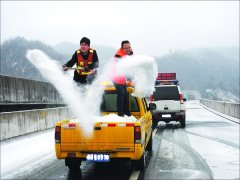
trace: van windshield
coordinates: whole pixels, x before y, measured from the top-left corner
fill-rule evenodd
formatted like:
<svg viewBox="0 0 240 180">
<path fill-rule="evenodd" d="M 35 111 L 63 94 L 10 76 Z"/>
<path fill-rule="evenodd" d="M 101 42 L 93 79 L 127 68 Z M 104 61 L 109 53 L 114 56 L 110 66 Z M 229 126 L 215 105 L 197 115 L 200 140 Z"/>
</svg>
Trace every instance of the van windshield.
<svg viewBox="0 0 240 180">
<path fill-rule="evenodd" d="M 165 87 L 163 86 L 159 87 L 155 87 L 155 90 L 153 94 L 153 99 L 154 101 L 159 100 L 178 100 L 180 99 L 177 86 L 170 86 L 172 87 L 168 86 Z"/>
</svg>

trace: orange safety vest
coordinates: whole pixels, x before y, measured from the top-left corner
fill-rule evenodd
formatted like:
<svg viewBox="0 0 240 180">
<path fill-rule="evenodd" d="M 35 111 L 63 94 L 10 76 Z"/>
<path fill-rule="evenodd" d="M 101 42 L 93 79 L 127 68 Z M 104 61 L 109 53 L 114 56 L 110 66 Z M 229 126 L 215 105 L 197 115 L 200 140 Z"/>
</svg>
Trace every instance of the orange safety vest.
<svg viewBox="0 0 240 180">
<path fill-rule="evenodd" d="M 87 60 L 84 60 L 81 54 L 81 50 L 79 50 L 81 49 L 77 50 L 77 55 L 78 59 L 77 64 L 77 68 L 83 68 L 87 66 L 88 65 L 93 63 L 93 54 L 94 50 L 90 48 L 89 51 L 89 55 Z M 88 75 L 90 71 L 81 70 L 77 70 L 78 74 L 81 75 Z"/>
<path fill-rule="evenodd" d="M 122 57 L 127 55 L 125 52 L 125 50 L 124 52 L 122 48 L 120 48 L 115 55 L 115 57 L 117 57 L 122 58 Z"/>
<path fill-rule="evenodd" d="M 114 73 L 116 69 L 116 66 L 114 66 L 112 70 L 114 74 L 112 79 L 114 83 L 124 85 L 122 84 L 126 83 L 126 77 L 122 75 L 118 75 Z M 116 58 L 121 58 L 127 55 L 123 50 L 124 49 L 120 48 L 115 55 L 114 62 L 115 60 L 115 64 L 117 62 Z"/>
</svg>

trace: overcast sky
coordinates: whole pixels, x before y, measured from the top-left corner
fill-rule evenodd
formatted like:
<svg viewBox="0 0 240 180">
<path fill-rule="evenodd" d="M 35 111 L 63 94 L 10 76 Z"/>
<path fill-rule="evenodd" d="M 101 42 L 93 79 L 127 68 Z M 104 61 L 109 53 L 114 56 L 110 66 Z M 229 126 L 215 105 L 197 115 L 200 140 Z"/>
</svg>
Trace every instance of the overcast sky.
<svg viewBox="0 0 240 180">
<path fill-rule="evenodd" d="M 63 41 L 68 41 L 77 44 L 82 36 L 86 36 L 91 39 L 91 43 L 94 49 L 94 44 L 101 45 L 106 45 L 118 48 L 122 40 L 129 39 L 136 54 L 160 55 L 171 50 L 187 49 L 197 47 L 235 46 L 239 46 L 239 1 L 140 1 L 92 1 L 88 2 L 84 1 L 18 1 L 1 1 L 1 43 L 7 39 L 22 36 L 28 39 L 37 40 L 53 45 Z"/>
</svg>

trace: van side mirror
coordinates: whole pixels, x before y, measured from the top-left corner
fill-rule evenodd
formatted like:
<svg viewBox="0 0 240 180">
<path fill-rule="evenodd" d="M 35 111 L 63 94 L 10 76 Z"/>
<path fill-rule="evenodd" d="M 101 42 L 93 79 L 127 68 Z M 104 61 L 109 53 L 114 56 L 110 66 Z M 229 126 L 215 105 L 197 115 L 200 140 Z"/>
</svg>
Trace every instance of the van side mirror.
<svg viewBox="0 0 240 180">
<path fill-rule="evenodd" d="M 154 103 L 149 103 L 149 110 L 155 110 L 156 108 L 156 104 Z"/>
</svg>

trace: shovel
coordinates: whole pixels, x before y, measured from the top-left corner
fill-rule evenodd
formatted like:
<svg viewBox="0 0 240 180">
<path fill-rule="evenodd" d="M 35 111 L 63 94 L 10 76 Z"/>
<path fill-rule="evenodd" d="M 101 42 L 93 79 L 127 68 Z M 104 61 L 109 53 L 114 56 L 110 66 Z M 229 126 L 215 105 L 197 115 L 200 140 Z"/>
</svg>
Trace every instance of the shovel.
<svg viewBox="0 0 240 180">
<path fill-rule="evenodd" d="M 80 67 L 64 67 L 68 70 L 84 70 L 84 68 Z"/>
<path fill-rule="evenodd" d="M 84 68 L 82 67 L 64 67 L 68 70 L 84 70 Z M 86 72 L 82 72 L 83 75 L 89 75 L 94 73 L 96 71 L 94 70 L 92 71 Z"/>
</svg>

